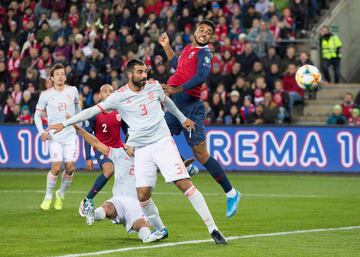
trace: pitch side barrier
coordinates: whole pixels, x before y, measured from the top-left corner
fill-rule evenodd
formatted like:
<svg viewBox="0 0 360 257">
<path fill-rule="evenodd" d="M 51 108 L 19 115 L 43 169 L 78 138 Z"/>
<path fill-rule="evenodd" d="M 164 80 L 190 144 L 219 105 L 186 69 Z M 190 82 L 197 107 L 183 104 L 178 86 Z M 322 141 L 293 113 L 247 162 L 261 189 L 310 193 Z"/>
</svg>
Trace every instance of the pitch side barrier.
<svg viewBox="0 0 360 257">
<path fill-rule="evenodd" d="M 226 170 L 239 171 L 269 171 L 334 172 L 360 173 L 360 128 L 352 127 L 341 127 L 319 126 L 310 127 L 286 126 L 206 126 L 207 138 L 209 152 L 223 165 Z M 11 168 L 21 169 L 38 168 L 48 169 L 50 165 L 48 143 L 42 141 L 34 126 L 24 125 L 0 125 L 0 169 Z M 77 142 L 78 151 L 76 164 L 77 168 L 85 168 L 84 140 L 78 137 Z M 186 157 L 192 157 L 191 150 L 182 135 L 175 137 L 180 152 Z"/>
</svg>

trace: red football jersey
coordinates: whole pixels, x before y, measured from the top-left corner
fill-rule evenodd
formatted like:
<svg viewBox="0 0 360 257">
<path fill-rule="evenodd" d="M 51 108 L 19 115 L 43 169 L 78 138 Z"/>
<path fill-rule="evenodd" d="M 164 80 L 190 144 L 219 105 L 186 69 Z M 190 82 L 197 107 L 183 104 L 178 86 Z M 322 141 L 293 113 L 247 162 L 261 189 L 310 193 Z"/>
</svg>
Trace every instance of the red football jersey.
<svg viewBox="0 0 360 257">
<path fill-rule="evenodd" d="M 194 47 L 189 43 L 184 49 L 179 57 L 176 72 L 169 78 L 168 83 L 169 86 L 180 86 L 192 79 L 196 75 L 199 65 L 200 67 L 210 65 L 212 59 L 212 55 L 210 50 L 208 46 L 202 47 Z M 200 99 L 202 83 L 189 90 L 186 90 L 185 93 Z"/>
<path fill-rule="evenodd" d="M 101 113 L 96 116 L 96 118 L 94 128 L 94 134 L 97 139 L 104 144 L 110 147 L 114 148 L 118 148 L 123 147 L 123 143 L 120 136 L 121 123 L 121 119 L 120 114 L 116 111 L 110 111 L 112 112 Z"/>
</svg>

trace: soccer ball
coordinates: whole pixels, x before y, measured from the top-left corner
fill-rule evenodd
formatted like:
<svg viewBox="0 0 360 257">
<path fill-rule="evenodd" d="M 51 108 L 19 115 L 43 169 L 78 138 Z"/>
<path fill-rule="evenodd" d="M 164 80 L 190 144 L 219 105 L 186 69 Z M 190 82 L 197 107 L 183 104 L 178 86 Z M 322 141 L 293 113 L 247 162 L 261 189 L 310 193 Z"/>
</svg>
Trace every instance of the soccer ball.
<svg viewBox="0 0 360 257">
<path fill-rule="evenodd" d="M 310 90 L 316 88 L 320 82 L 321 80 L 321 74 L 317 67 L 310 65 L 304 65 L 297 70 L 295 77 L 297 83 L 299 87 L 306 90 Z"/>
</svg>

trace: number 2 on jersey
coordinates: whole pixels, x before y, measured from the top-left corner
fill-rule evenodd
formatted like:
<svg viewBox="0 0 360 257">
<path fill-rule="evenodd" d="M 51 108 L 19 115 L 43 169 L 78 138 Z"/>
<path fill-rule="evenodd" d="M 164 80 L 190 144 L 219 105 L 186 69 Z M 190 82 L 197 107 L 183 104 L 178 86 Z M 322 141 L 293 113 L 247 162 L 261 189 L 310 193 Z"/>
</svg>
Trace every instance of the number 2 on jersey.
<svg viewBox="0 0 360 257">
<path fill-rule="evenodd" d="M 139 105 L 141 110 L 141 115 L 144 116 L 148 114 L 148 112 L 145 104 L 141 104 Z"/>
<path fill-rule="evenodd" d="M 102 126 L 103 130 L 102 131 L 103 133 L 107 133 L 108 132 L 107 129 L 107 124 L 103 123 Z"/>
</svg>

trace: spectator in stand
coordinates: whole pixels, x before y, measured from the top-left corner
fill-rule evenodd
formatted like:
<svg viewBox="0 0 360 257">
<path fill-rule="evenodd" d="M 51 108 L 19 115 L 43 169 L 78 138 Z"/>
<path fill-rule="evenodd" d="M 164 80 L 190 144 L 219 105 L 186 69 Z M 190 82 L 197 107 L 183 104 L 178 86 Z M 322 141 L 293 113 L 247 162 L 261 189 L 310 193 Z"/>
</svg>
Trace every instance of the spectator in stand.
<svg viewBox="0 0 360 257">
<path fill-rule="evenodd" d="M 295 102 L 303 101 L 304 94 L 304 90 L 299 87 L 295 79 L 296 69 L 297 71 L 297 66 L 294 64 L 289 64 L 286 72 L 283 77 L 283 80 L 284 90 L 289 93 L 289 99 L 290 115 L 294 114 L 293 113 L 293 109 Z"/>
<path fill-rule="evenodd" d="M 61 18 L 60 20 L 58 12 L 54 11 L 52 11 L 51 14 L 50 19 L 47 20 L 48 23 L 50 27 L 53 31 L 58 31 L 56 30 L 60 29 L 61 25 Z"/>
<path fill-rule="evenodd" d="M 212 123 L 222 124 L 225 114 L 224 109 L 224 105 L 219 94 L 215 92 L 212 96 L 210 104 L 213 114 L 213 116 L 211 120 Z"/>
<path fill-rule="evenodd" d="M 351 117 L 351 112 L 354 107 L 355 109 L 354 100 L 353 102 L 353 97 L 352 93 L 346 93 L 344 97 L 344 99 L 341 105 L 343 113 L 343 114 L 347 119 Z"/>
<path fill-rule="evenodd" d="M 227 90 L 226 92 L 225 87 L 223 83 L 219 83 L 216 88 L 216 93 L 219 94 L 219 95 L 221 99 L 222 104 L 225 105 L 226 105 L 227 95 Z"/>
<path fill-rule="evenodd" d="M 29 124 L 33 123 L 33 119 L 32 119 L 29 107 L 26 105 L 24 105 L 21 109 L 19 117 L 19 123 L 22 124 Z"/>
<path fill-rule="evenodd" d="M 296 50 L 294 46 L 288 46 L 286 49 L 286 56 L 282 59 L 281 66 L 281 70 L 283 73 L 287 69 L 289 64 L 295 64 L 297 63 L 296 54 Z"/>
<path fill-rule="evenodd" d="M 231 86 L 235 84 L 238 77 L 240 76 L 244 76 L 244 75 L 241 71 L 241 67 L 240 63 L 236 62 L 235 62 L 232 67 L 231 73 L 227 75 L 224 76 L 223 82 L 225 86 L 227 92 L 230 92 L 231 90 Z"/>
<path fill-rule="evenodd" d="M 252 96 L 253 94 L 253 90 L 252 90 L 250 85 L 245 79 L 245 78 L 240 76 L 240 77 L 237 78 L 236 82 L 232 87 L 231 89 L 234 90 L 238 91 L 240 95 L 240 103 L 243 103 L 245 96 L 250 95 L 248 96 Z"/>
<path fill-rule="evenodd" d="M 276 7 L 276 6 L 274 2 L 270 2 L 268 6 L 268 11 L 262 15 L 262 20 L 266 22 L 269 22 L 272 18 L 272 17 L 276 16 L 274 17 L 280 18 L 280 14 Z"/>
<path fill-rule="evenodd" d="M 70 46 L 66 43 L 64 37 L 60 37 L 57 39 L 57 43 L 54 50 L 56 54 L 57 53 L 61 53 L 65 58 L 67 62 L 70 62 L 71 60 L 71 50 L 72 50 Z"/>
<path fill-rule="evenodd" d="M 227 113 L 230 113 L 230 108 L 235 105 L 238 109 L 239 112 L 241 106 L 240 97 L 240 93 L 236 90 L 232 90 L 230 94 L 229 101 L 227 101 L 226 106 Z"/>
<path fill-rule="evenodd" d="M 218 63 L 216 63 L 212 65 L 212 70 L 209 76 L 208 81 L 208 86 L 211 92 L 215 90 L 218 84 L 222 82 L 223 80 L 223 76 L 221 73 L 220 64 Z M 1 71 L 1 64 L 0 66 L 0 73 Z"/>
<path fill-rule="evenodd" d="M 268 0 L 258 0 L 256 4 L 255 5 L 255 11 L 263 16 L 264 15 L 269 11 L 270 1 Z"/>
<path fill-rule="evenodd" d="M 297 33 L 303 35 L 306 33 L 305 29 L 307 28 L 308 18 L 308 13 L 306 4 L 308 4 L 303 0 L 293 0 L 292 2 L 291 0 L 290 8 L 294 18 L 295 24 L 295 26 L 299 33 Z"/>
<path fill-rule="evenodd" d="M 254 102 L 255 106 L 259 105 L 264 103 L 264 96 L 266 91 L 266 87 L 265 78 L 262 76 L 260 76 L 256 78 L 254 88 Z"/>
<path fill-rule="evenodd" d="M 264 22 L 260 22 L 260 26 L 251 30 L 248 34 L 247 36 L 247 40 L 252 43 L 256 53 L 260 58 L 264 57 L 266 55 L 267 49 L 269 46 L 273 46 L 275 45 L 275 41 L 273 35 L 269 29 L 267 24 Z"/>
<path fill-rule="evenodd" d="M 332 66 L 334 71 L 334 82 L 339 84 L 340 78 L 340 67 L 341 55 L 340 51 L 342 46 L 342 43 L 340 39 L 337 35 L 332 34 L 329 30 L 328 26 L 324 26 L 321 28 L 320 47 L 322 54 L 322 69 L 324 73 L 325 79 L 328 82 L 332 82 L 329 73 L 329 67 Z"/>
<path fill-rule="evenodd" d="M 272 45 L 267 48 L 267 55 L 262 57 L 261 60 L 261 62 L 266 73 L 269 73 L 272 64 L 277 64 L 278 67 L 282 66 L 281 65 L 281 60 L 280 56 L 277 55 L 276 51 L 276 47 Z"/>
<path fill-rule="evenodd" d="M 93 93 L 98 93 L 100 89 L 100 88 L 104 83 L 103 78 L 98 72 L 96 68 L 92 67 L 89 72 L 89 77 L 86 82 L 86 85 L 88 85 L 90 89 L 91 89 Z"/>
<path fill-rule="evenodd" d="M 43 42 L 45 37 L 48 36 L 51 38 L 53 38 L 54 32 L 50 26 L 49 25 L 47 21 L 45 21 L 40 25 L 40 29 L 39 29 L 36 34 L 36 38 L 39 42 Z"/>
<path fill-rule="evenodd" d="M 353 126 L 360 126 L 360 118 L 359 113 L 360 115 L 360 110 L 357 108 L 353 108 L 355 109 L 352 109 L 351 113 L 351 117 L 348 118 L 348 125 Z"/>
<path fill-rule="evenodd" d="M 289 105 L 290 100 L 289 95 L 283 88 L 283 85 L 282 80 L 276 80 L 274 86 L 275 84 L 275 89 L 273 93 L 273 101 L 274 101 L 278 108 L 278 123 L 284 123 L 285 120 L 289 118 L 289 114 L 290 110 Z"/>
<path fill-rule="evenodd" d="M 255 83 L 256 79 L 259 77 L 265 77 L 265 71 L 264 71 L 262 63 L 259 61 L 255 61 L 257 62 L 254 62 L 252 71 L 251 72 L 248 76 L 248 81 L 251 83 Z"/>
<path fill-rule="evenodd" d="M 263 112 L 264 116 L 264 123 L 269 124 L 274 124 L 277 122 L 278 118 L 278 113 L 279 111 L 276 104 L 273 100 L 273 98 L 271 92 L 266 92 L 264 96 L 264 108 Z"/>
<path fill-rule="evenodd" d="M 216 26 L 215 33 L 215 39 L 217 42 L 221 42 L 223 37 L 223 36 L 227 36 L 229 34 L 229 30 L 226 19 L 224 16 L 222 16 L 219 18 L 219 22 Z"/>
<path fill-rule="evenodd" d="M 88 87 L 90 86 L 85 85 L 82 87 L 82 91 L 80 97 L 80 105 L 82 109 L 85 109 L 90 107 L 93 106 L 93 91 Z"/>
<path fill-rule="evenodd" d="M 55 42 L 59 37 L 62 37 L 67 41 L 72 31 L 71 32 L 71 28 L 68 24 L 67 20 L 66 19 L 62 19 L 64 20 L 61 20 L 60 27 L 54 34 L 54 38 Z"/>
<path fill-rule="evenodd" d="M 244 123 L 249 124 L 251 119 L 251 117 L 250 119 L 251 114 L 255 112 L 255 108 L 253 104 L 252 103 L 252 98 L 250 95 L 246 95 L 244 99 L 243 105 L 240 110 L 240 114 Z"/>
<path fill-rule="evenodd" d="M 26 105 L 27 106 L 29 107 L 29 111 L 32 115 L 35 111 L 35 109 L 37 101 L 36 97 L 33 96 L 30 90 L 25 90 L 23 93 L 23 97 L 20 104 L 21 108 Z"/>
<path fill-rule="evenodd" d="M 281 21 L 283 27 L 282 28 L 282 39 L 295 39 L 295 23 L 291 13 L 291 11 L 289 8 L 285 8 L 283 11 L 283 15 Z"/>
<path fill-rule="evenodd" d="M 13 123 L 17 122 L 16 107 L 15 107 L 16 105 L 14 99 L 9 95 L 6 101 L 6 104 L 3 109 L 4 118 L 3 122 L 6 123 Z"/>
<path fill-rule="evenodd" d="M 260 125 L 265 123 L 264 108 L 264 106 L 263 105 L 259 105 L 255 107 L 255 112 L 252 113 L 249 117 L 249 124 Z"/>
<path fill-rule="evenodd" d="M 76 5 L 74 4 L 73 3 L 70 7 L 69 13 L 67 17 L 67 20 L 71 27 L 74 28 L 78 27 L 79 22 L 80 20 L 80 16 Z"/>
<path fill-rule="evenodd" d="M 11 94 L 13 101 L 14 99 L 15 104 L 20 104 L 20 103 L 22 99 L 22 93 L 20 83 L 18 83 L 18 82 L 14 84 L 12 93 Z"/>
<path fill-rule="evenodd" d="M 170 76 L 170 75 L 167 70 L 165 65 L 162 63 L 160 63 L 156 65 L 154 73 L 150 76 L 152 78 L 159 81 L 161 83 L 166 83 Z"/>
<path fill-rule="evenodd" d="M 270 65 L 270 71 L 266 74 L 266 78 L 267 90 L 272 92 L 274 90 L 275 86 L 275 81 L 280 80 L 282 80 L 283 77 L 279 70 L 279 68 L 278 64 L 274 63 Z"/>
<path fill-rule="evenodd" d="M 333 109 L 333 113 L 328 117 L 327 124 L 330 125 L 343 125 L 347 124 L 347 120 L 345 116 L 344 116 L 342 112 L 342 108 L 341 105 L 337 104 L 338 105 L 335 105 Z"/>
<path fill-rule="evenodd" d="M 225 76 L 229 75 L 232 71 L 232 69 L 235 63 L 235 58 L 231 55 L 230 51 L 226 50 L 224 54 L 223 60 L 222 73 Z"/>
<path fill-rule="evenodd" d="M 229 110 L 228 115 L 225 116 L 225 125 L 240 125 L 242 122 L 241 117 L 239 113 L 239 109 L 237 105 L 232 105 Z"/>
<path fill-rule="evenodd" d="M 243 16 L 243 22 L 242 22 L 245 29 L 247 32 L 252 26 L 254 18 L 255 19 L 260 19 L 260 17 L 256 11 L 253 5 L 248 5 L 247 9 Z"/>
<path fill-rule="evenodd" d="M 246 43 L 244 53 L 240 55 L 235 57 L 236 62 L 238 62 L 240 63 L 242 68 L 242 72 L 244 72 L 245 76 L 248 76 L 255 62 L 259 61 L 259 57 L 253 51 L 253 49 L 251 43 Z"/>
</svg>

